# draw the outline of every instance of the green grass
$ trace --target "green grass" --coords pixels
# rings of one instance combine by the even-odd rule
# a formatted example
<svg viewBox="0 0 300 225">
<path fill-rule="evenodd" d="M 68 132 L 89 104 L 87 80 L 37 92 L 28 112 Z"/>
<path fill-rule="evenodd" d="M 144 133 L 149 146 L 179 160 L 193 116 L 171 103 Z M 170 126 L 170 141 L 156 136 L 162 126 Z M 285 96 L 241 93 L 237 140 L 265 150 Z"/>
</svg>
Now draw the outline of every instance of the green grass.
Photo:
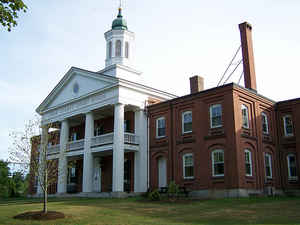
<svg viewBox="0 0 300 225">
<path fill-rule="evenodd" d="M 70 224 L 75 225 L 80 224 L 119 225 L 149 225 L 188 224 L 192 225 L 199 224 L 215 225 L 222 224 L 234 225 L 239 224 L 277 224 L 300 224 L 300 198 L 252 198 L 209 200 L 189 201 L 176 203 L 166 202 L 148 202 L 140 198 L 118 199 L 95 199 L 75 198 L 65 199 L 51 198 L 49 201 L 49 210 L 64 212 L 67 218 L 53 221 L 25 221 L 13 219 L 13 216 L 28 211 L 37 211 L 42 209 L 41 199 L 14 199 L 0 200 L 0 224 L 7 224 L 11 225 L 16 224 L 52 224 Z"/>
</svg>

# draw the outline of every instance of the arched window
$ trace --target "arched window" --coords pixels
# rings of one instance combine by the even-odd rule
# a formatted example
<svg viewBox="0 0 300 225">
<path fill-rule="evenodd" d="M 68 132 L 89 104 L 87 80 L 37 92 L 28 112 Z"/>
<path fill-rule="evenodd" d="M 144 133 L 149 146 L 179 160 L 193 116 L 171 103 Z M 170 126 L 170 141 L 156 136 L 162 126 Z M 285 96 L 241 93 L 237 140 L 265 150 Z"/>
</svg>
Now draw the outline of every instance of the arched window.
<svg viewBox="0 0 300 225">
<path fill-rule="evenodd" d="M 116 57 L 120 57 L 121 55 L 121 41 L 119 40 L 117 40 L 116 43 L 115 55 Z"/>
<path fill-rule="evenodd" d="M 128 58 L 129 58 L 129 43 L 127 42 L 125 42 L 125 57 Z"/>
<path fill-rule="evenodd" d="M 298 180 L 297 172 L 296 159 L 296 155 L 294 154 L 288 154 L 287 157 L 288 173 L 288 179 L 291 180 Z"/>
<path fill-rule="evenodd" d="M 109 52 L 108 53 L 110 59 L 112 56 L 112 43 L 110 40 L 108 48 Z"/>
<path fill-rule="evenodd" d="M 252 176 L 252 162 L 251 151 L 247 149 L 245 149 L 245 168 L 246 176 Z"/>
<path fill-rule="evenodd" d="M 182 133 L 185 134 L 183 133 L 188 133 L 192 132 L 192 111 L 186 111 L 182 113 Z"/>
<path fill-rule="evenodd" d="M 184 179 L 190 179 L 194 178 L 194 169 L 193 154 L 191 153 L 187 153 L 189 154 L 184 154 L 183 157 L 183 175 Z"/>
<path fill-rule="evenodd" d="M 220 149 L 212 151 L 212 175 L 215 176 L 224 176 L 224 150 Z"/>
</svg>

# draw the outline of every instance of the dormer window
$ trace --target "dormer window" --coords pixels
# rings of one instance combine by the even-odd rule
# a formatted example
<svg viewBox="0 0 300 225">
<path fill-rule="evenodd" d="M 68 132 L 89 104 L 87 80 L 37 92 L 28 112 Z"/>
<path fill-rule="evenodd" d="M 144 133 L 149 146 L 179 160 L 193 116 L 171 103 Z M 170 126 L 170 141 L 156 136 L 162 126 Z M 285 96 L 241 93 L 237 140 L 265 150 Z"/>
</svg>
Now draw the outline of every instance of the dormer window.
<svg viewBox="0 0 300 225">
<path fill-rule="evenodd" d="M 121 57 L 121 41 L 119 40 L 117 40 L 116 43 L 115 56 L 117 57 Z"/>
</svg>

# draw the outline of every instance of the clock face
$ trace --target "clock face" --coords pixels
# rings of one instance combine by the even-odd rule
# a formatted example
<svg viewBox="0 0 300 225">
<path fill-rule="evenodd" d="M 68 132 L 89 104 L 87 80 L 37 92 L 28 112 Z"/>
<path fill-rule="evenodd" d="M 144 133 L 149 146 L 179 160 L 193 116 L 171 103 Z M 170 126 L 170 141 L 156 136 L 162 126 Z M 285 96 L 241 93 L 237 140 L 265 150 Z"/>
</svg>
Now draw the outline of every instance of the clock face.
<svg viewBox="0 0 300 225">
<path fill-rule="evenodd" d="M 73 88 L 73 93 L 76 94 L 79 92 L 79 85 L 76 81 L 76 83 L 74 83 Z"/>
</svg>

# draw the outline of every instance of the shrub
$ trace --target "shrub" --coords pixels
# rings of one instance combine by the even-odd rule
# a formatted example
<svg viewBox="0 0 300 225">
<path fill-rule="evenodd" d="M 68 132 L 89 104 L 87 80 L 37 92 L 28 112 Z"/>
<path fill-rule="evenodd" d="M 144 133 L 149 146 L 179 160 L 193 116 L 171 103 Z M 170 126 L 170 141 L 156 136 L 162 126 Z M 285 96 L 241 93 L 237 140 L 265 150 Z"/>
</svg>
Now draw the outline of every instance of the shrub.
<svg viewBox="0 0 300 225">
<path fill-rule="evenodd" d="M 179 186 L 174 182 L 176 181 L 172 181 L 169 183 L 168 190 L 168 196 L 172 198 L 176 198 L 178 196 L 179 192 Z"/>
<path fill-rule="evenodd" d="M 153 190 L 153 191 L 149 193 L 148 198 L 153 201 L 157 201 L 161 200 L 161 196 L 158 190 L 159 189 L 157 189 Z"/>
</svg>

